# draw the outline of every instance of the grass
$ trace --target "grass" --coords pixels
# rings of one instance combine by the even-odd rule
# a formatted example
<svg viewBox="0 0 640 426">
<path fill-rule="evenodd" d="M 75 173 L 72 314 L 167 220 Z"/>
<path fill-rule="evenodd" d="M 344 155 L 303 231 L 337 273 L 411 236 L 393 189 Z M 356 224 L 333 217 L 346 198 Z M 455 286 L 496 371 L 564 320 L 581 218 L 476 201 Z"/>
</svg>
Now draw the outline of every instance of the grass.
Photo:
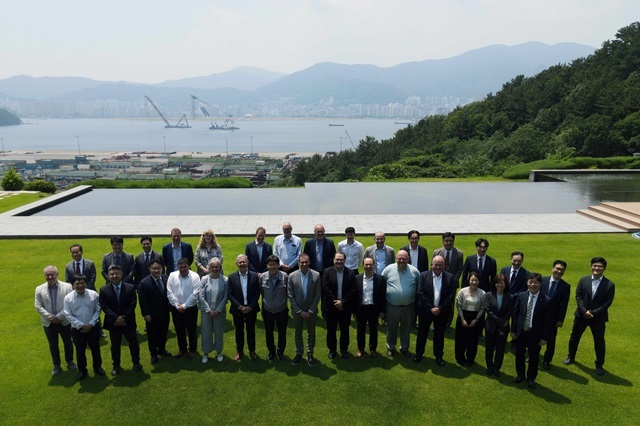
<svg viewBox="0 0 640 426">
<path fill-rule="evenodd" d="M 49 196 L 49 194 L 39 193 L 26 192 L 22 192 L 15 195 L 8 196 L 0 199 L 0 214 L 11 210 L 31 203 L 39 200 L 42 198 Z"/>
<path fill-rule="evenodd" d="M 499 267 L 506 265 L 513 249 L 525 252 L 525 268 L 548 275 L 554 258 L 563 258 L 569 263 L 566 278 L 574 287 L 579 277 L 589 273 L 589 258 L 603 254 L 610 263 L 606 275 L 616 283 L 616 295 L 607 328 L 607 373 L 600 378 L 593 372 L 593 342 L 588 332 L 584 335 L 576 358 L 577 365 L 562 366 L 576 302 L 572 299 L 565 326 L 559 331 L 557 352 L 550 372 L 540 371 L 538 389 L 531 393 L 525 386 L 513 384 L 514 358 L 508 353 L 500 380 L 484 376 L 483 347 L 479 348 L 478 364 L 470 369 L 458 367 L 453 360 L 453 334 L 446 335 L 444 368 L 435 366 L 429 341 L 425 359 L 417 366 L 407 359 L 385 357 L 328 361 L 323 320 L 319 322 L 316 351 L 319 363 L 314 367 L 288 364 L 294 352 L 293 329 L 289 326 L 286 362 L 248 361 L 233 363 L 230 358 L 235 352 L 233 328 L 228 316 L 223 363 L 212 360 L 205 366 L 198 359 L 165 359 L 151 366 L 140 319 L 138 324 L 144 373 L 133 374 L 127 348 L 123 347 L 123 374 L 115 379 L 90 377 L 78 384 L 73 373 L 50 377 L 51 365 L 45 337 L 33 305 L 34 288 L 44 281 L 42 270 L 49 263 L 62 269 L 69 259 L 70 240 L 4 240 L 5 255 L 0 257 L 2 304 L 0 327 L 0 364 L 4 370 L 0 378 L 0 424 L 15 424 L 68 423 L 70 418 L 90 418 L 93 424 L 209 423 L 260 424 L 340 423 L 365 424 L 577 424 L 582 423 L 635 424 L 640 417 L 637 360 L 639 345 L 636 318 L 635 279 L 640 273 L 637 257 L 639 242 L 626 234 L 577 235 L 491 235 L 489 254 L 497 259 Z M 225 272 L 234 272 L 234 255 L 242 251 L 248 237 L 220 238 L 225 254 Z M 107 239 L 83 239 L 86 257 L 98 262 L 109 247 Z M 471 254 L 476 236 L 459 236 L 455 244 L 467 254 Z M 262 321 L 258 322 L 258 355 L 266 356 Z M 421 242 L 431 251 L 441 244 L 438 236 L 424 236 Z M 140 252 L 138 241 L 127 237 L 124 250 L 134 253 Z M 110 359 L 108 343 L 102 344 L 103 366 L 109 371 Z M 386 243 L 397 248 L 406 243 L 406 237 L 391 236 Z M 168 349 L 175 352 L 178 346 L 171 330 Z M 153 242 L 156 248 L 170 240 L 164 235 Z M 372 235 L 359 237 L 365 246 L 373 243 Z M 350 349 L 355 353 L 355 331 L 352 327 Z M 415 334 L 411 337 L 412 353 L 415 345 Z M 384 327 L 379 349 L 383 350 Z"/>
</svg>

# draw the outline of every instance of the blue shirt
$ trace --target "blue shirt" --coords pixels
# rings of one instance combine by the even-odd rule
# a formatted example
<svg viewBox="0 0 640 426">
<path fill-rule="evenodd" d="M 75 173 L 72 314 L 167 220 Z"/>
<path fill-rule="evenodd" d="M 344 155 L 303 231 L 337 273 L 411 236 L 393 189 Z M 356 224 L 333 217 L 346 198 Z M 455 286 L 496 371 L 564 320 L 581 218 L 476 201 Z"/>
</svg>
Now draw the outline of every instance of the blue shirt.
<svg viewBox="0 0 640 426">
<path fill-rule="evenodd" d="M 408 264 L 404 272 L 399 271 L 397 264 L 395 263 L 384 268 L 381 275 L 385 277 L 387 284 L 387 302 L 394 306 L 403 306 L 412 305 L 415 301 L 420 273 L 418 269 Z"/>
</svg>

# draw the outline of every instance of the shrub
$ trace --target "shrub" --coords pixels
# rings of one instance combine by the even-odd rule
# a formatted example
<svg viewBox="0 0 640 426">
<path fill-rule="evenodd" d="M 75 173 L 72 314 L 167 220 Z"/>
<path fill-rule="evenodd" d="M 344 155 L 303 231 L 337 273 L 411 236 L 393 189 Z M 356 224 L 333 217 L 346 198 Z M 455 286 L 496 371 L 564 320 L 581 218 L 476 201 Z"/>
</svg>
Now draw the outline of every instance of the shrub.
<svg viewBox="0 0 640 426">
<path fill-rule="evenodd" d="M 5 173 L 3 177 L 1 182 L 2 188 L 6 191 L 18 191 L 22 189 L 24 185 L 23 181 L 20 175 L 16 171 L 13 167 Z"/>
<path fill-rule="evenodd" d="M 54 194 L 57 189 L 55 185 L 51 182 L 43 180 L 35 180 L 25 183 L 25 184 L 23 189 L 29 191 L 36 191 L 45 193 Z"/>
</svg>

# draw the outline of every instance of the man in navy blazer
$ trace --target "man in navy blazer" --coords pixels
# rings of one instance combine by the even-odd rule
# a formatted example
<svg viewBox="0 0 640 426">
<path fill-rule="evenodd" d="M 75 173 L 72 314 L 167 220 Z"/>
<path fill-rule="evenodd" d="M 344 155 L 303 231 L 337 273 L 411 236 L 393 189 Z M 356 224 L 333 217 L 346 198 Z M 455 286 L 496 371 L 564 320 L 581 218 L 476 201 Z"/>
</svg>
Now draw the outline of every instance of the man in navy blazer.
<svg viewBox="0 0 640 426">
<path fill-rule="evenodd" d="M 167 283 L 168 277 L 162 274 L 163 266 L 162 261 L 156 258 L 150 261 L 149 270 L 150 274 L 145 277 L 138 285 L 138 294 L 141 313 L 145 321 L 148 344 L 152 364 L 158 363 L 158 355 L 169 357 L 173 355 L 166 350 L 166 344 L 169 325 L 170 313 L 170 306 L 167 296 Z"/>
<path fill-rule="evenodd" d="M 271 245 L 265 242 L 266 231 L 264 227 L 258 227 L 255 233 L 255 240 L 246 244 L 245 250 L 245 254 L 248 258 L 250 271 L 258 273 L 259 275 L 267 271 L 267 258 L 273 254 L 273 249 Z"/>
<path fill-rule="evenodd" d="M 105 254 L 102 260 L 102 275 L 105 280 L 105 284 L 110 282 L 108 271 L 110 266 L 115 265 L 120 266 L 123 275 L 122 279 L 126 282 L 133 283 L 135 271 L 135 263 L 133 255 L 127 253 L 123 251 L 123 247 L 124 241 L 122 237 L 118 236 L 115 236 L 110 239 L 110 243 L 112 248 L 112 252 Z"/>
<path fill-rule="evenodd" d="M 409 245 L 404 246 L 399 250 L 405 250 L 409 255 L 409 263 L 418 269 L 421 273 L 429 269 L 429 258 L 427 249 L 419 244 L 420 238 L 420 232 L 416 230 L 410 230 L 407 235 L 409 241 Z"/>
<path fill-rule="evenodd" d="M 177 265 L 178 260 L 185 258 L 189 261 L 189 268 L 192 264 L 194 259 L 193 247 L 189 243 L 181 241 L 181 231 L 178 227 L 171 230 L 171 236 L 172 242 L 164 245 L 162 251 L 162 255 L 166 268 L 165 273 L 168 275 L 173 272 L 178 270 Z M 174 252 L 179 255 L 174 256 Z"/>
<path fill-rule="evenodd" d="M 535 389 L 536 385 L 535 380 L 538 373 L 539 357 L 541 346 L 546 345 L 552 324 L 549 312 L 548 298 L 540 292 L 542 278 L 539 273 L 531 272 L 527 283 L 528 291 L 518 293 L 514 303 L 512 317 L 511 336 L 516 342 L 516 374 L 515 383 L 521 383 L 526 376 L 529 389 Z M 529 355 L 529 364 L 525 374 L 525 352 Z"/>
<path fill-rule="evenodd" d="M 462 277 L 462 287 L 468 286 L 468 277 L 470 272 L 473 271 L 479 272 L 481 277 L 479 288 L 485 291 L 485 292 L 490 291 L 490 284 L 497 273 L 497 265 L 495 259 L 485 254 L 489 247 L 489 241 L 483 238 L 479 238 L 475 243 L 477 254 L 468 256 L 464 263 Z"/>
<path fill-rule="evenodd" d="M 447 321 L 451 307 L 451 299 L 455 296 L 454 276 L 444 270 L 444 258 L 437 256 L 432 259 L 431 269 L 421 273 L 417 292 L 419 324 L 416 347 L 416 355 L 413 360 L 416 363 L 420 362 L 424 354 L 429 331 L 433 323 L 434 329 L 433 350 L 436 363 L 440 366 L 444 366 L 444 338 Z"/>
<path fill-rule="evenodd" d="M 231 304 L 230 311 L 233 317 L 237 352 L 234 357 L 234 361 L 239 361 L 244 354 L 244 349 L 245 341 L 244 334 L 246 326 L 247 345 L 249 350 L 249 355 L 252 360 L 257 360 L 255 334 L 255 328 L 257 316 L 259 309 L 260 285 L 257 273 L 248 270 L 248 260 L 246 255 L 240 254 L 236 259 L 237 271 L 229 275 L 228 280 L 228 298 Z M 246 288 L 246 298 L 243 289 L 243 281 Z"/>
<path fill-rule="evenodd" d="M 135 258 L 135 273 L 134 275 L 136 290 L 142 281 L 146 277 L 150 274 L 149 268 L 152 260 L 156 260 L 160 261 L 161 265 L 164 265 L 164 261 L 161 254 L 152 249 L 152 236 L 142 236 L 140 239 L 141 246 L 143 251 L 138 254 Z"/>
<path fill-rule="evenodd" d="M 576 298 L 577 306 L 572 330 L 569 340 L 569 348 L 567 357 L 563 363 L 567 365 L 574 362 L 580 338 L 588 326 L 591 330 L 594 341 L 596 374 L 604 375 L 603 365 L 605 361 L 605 326 L 608 321 L 608 309 L 612 304 L 615 293 L 615 284 L 603 275 L 608 263 L 603 257 L 594 257 L 591 261 L 591 267 L 592 275 L 581 278 L 578 283 L 576 290 Z"/>
<path fill-rule="evenodd" d="M 110 283 L 100 288 L 99 302 L 101 309 L 105 314 L 103 325 L 104 329 L 108 330 L 111 341 L 111 352 L 113 367 L 111 374 L 115 376 L 121 372 L 121 342 L 123 334 L 127 340 L 133 364 L 134 371 L 141 371 L 139 344 L 137 339 L 136 328 L 135 309 L 137 302 L 136 292 L 133 284 L 123 282 L 122 268 L 117 265 L 111 265 L 108 270 Z"/>
<path fill-rule="evenodd" d="M 356 293 L 355 297 L 357 328 L 357 343 L 358 349 L 356 356 L 361 359 L 365 348 L 366 328 L 369 325 L 369 349 L 372 357 L 377 357 L 378 331 L 378 317 L 384 316 L 386 309 L 386 282 L 383 276 L 375 273 L 375 261 L 370 257 L 366 257 L 363 261 L 364 274 L 360 274 L 355 277 L 355 285 Z"/>
<path fill-rule="evenodd" d="M 86 276 L 85 284 L 86 282 L 86 288 L 96 291 L 95 283 L 97 274 L 95 265 L 93 261 L 83 258 L 83 247 L 79 244 L 73 244 L 70 248 L 71 255 L 73 260 L 66 265 L 65 270 L 65 282 L 71 283 L 73 278 L 77 274 Z"/>
<path fill-rule="evenodd" d="M 314 227 L 314 238 L 306 240 L 304 247 L 303 252 L 309 255 L 310 259 L 310 268 L 318 272 L 322 275 L 324 270 L 332 266 L 336 250 L 334 242 L 330 239 L 325 237 L 325 229 L 323 225 L 319 224 Z"/>
<path fill-rule="evenodd" d="M 441 256 L 445 259 L 445 266 L 444 271 L 451 273 L 454 277 L 454 282 L 455 286 L 454 293 L 460 285 L 460 279 L 463 271 L 465 258 L 463 252 L 454 246 L 455 240 L 455 234 L 451 232 L 444 232 L 442 235 L 442 239 L 443 247 L 434 250 L 432 257 Z M 455 296 L 451 299 L 451 308 L 445 331 L 450 332 L 450 326 L 453 320 Z"/>
<path fill-rule="evenodd" d="M 555 260 L 553 264 L 551 276 L 543 277 L 542 281 L 541 292 L 549 298 L 549 306 L 550 314 L 553 325 L 547 341 L 547 347 L 543 357 L 543 368 L 548 371 L 555 351 L 558 328 L 562 327 L 566 314 L 571 290 L 571 286 L 565 281 L 562 278 L 566 270 L 567 264 L 561 260 Z"/>
<path fill-rule="evenodd" d="M 523 251 L 514 251 L 511 255 L 510 262 L 511 260 L 511 266 L 503 267 L 499 272 L 506 277 L 506 284 L 508 285 L 510 293 L 513 295 L 523 291 L 527 291 L 527 280 L 529 273 L 522 265 L 524 257 Z"/>
<path fill-rule="evenodd" d="M 346 359 L 348 355 L 350 318 L 352 313 L 355 294 L 355 277 L 353 271 L 344 266 L 346 258 L 345 253 L 339 252 L 334 254 L 333 266 L 327 268 L 322 276 L 322 307 L 323 315 L 327 323 L 327 329 L 326 340 L 329 351 L 328 356 L 330 360 L 335 358 L 338 344 L 336 336 L 338 325 L 340 329 L 340 341 L 339 345 L 342 358 Z"/>
</svg>

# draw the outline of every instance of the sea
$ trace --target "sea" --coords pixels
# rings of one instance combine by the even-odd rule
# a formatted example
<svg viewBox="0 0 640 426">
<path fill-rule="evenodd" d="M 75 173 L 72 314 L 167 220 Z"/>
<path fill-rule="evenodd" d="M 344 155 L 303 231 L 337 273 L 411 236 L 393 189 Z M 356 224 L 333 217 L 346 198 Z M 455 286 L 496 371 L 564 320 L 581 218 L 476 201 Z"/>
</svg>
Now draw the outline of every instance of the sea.
<svg viewBox="0 0 640 426">
<path fill-rule="evenodd" d="M 372 119 L 259 119 L 235 119 L 238 130 L 210 130 L 211 123 L 202 119 L 188 121 L 192 128 L 165 128 L 162 120 L 138 119 L 31 119 L 24 125 L 0 127 L 0 138 L 6 151 L 69 151 L 168 152 L 257 153 L 267 155 L 271 153 L 320 153 L 352 149 L 368 136 L 381 140 L 392 138 L 398 130 L 407 126 L 407 121 Z"/>
</svg>

